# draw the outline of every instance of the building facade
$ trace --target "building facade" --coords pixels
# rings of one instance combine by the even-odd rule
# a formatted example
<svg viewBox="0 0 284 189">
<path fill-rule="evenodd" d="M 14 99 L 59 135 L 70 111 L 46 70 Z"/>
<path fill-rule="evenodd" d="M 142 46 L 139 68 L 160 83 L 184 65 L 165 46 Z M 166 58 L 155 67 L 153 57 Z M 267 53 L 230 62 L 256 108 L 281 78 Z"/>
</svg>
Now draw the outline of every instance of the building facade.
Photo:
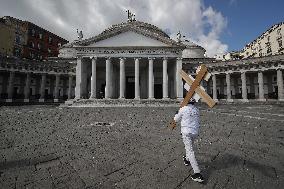
<svg viewBox="0 0 284 189">
<path fill-rule="evenodd" d="M 245 46 L 243 50 L 239 52 L 241 53 L 240 54 L 243 58 L 254 57 L 270 56 L 273 55 L 284 54 L 283 38 L 284 34 L 284 22 L 281 22 L 281 23 L 274 25 L 257 38 L 253 41 Z"/>
<path fill-rule="evenodd" d="M 27 29 L 28 31 L 27 23 L 17 19 L 7 16 L 0 18 L 0 37 L 1 41 L 0 48 L 0 54 L 4 55 L 9 56 L 23 57 L 24 46 L 26 45 L 27 37 Z"/>
<path fill-rule="evenodd" d="M 67 43 L 68 43 L 68 41 L 44 29 L 32 23 L 28 22 L 27 23 L 28 27 L 27 36 L 27 42 L 24 48 L 23 56 L 24 58 L 40 60 L 45 60 L 49 58 L 50 57 L 57 57 L 59 52 L 59 48 L 63 45 Z"/>
<path fill-rule="evenodd" d="M 182 57 L 204 57 L 205 49 L 192 43 L 188 44 L 173 40 L 165 33 L 157 27 L 150 24 L 138 21 L 129 21 L 121 24 L 114 25 L 107 29 L 97 36 L 87 39 L 73 42 L 63 46 L 60 50 L 59 57 L 72 58 L 77 57 L 76 74 L 76 99 L 89 98 L 96 98 L 131 99 L 169 99 L 167 98 L 179 99 L 183 98 L 183 86 L 181 77 L 179 75 L 179 70 L 182 69 Z"/>
<path fill-rule="evenodd" d="M 9 16 L 5 16 L 0 19 L 0 37 L 1 41 L 0 48 L 0 54 L 7 56 L 12 56 L 29 59 L 36 60 L 45 60 L 49 57 L 58 57 L 58 49 L 64 44 L 68 43 L 68 41 L 40 27 L 32 23 L 27 21 L 23 21 Z"/>
<path fill-rule="evenodd" d="M 15 34 L 14 30 L 10 27 L 8 26 L 4 23 L 0 21 L 0 43 L 0 54 L 7 56 L 13 56 L 14 44 L 10 42 L 13 41 L 15 38 Z"/>
<path fill-rule="evenodd" d="M 284 101 L 283 90 L 283 80 L 284 58 L 282 54 L 236 60 L 221 61 L 211 58 L 204 58 L 205 49 L 189 41 L 173 40 L 160 29 L 150 24 L 138 21 L 128 20 L 130 21 L 111 26 L 98 35 L 87 39 L 76 40 L 61 47 L 57 58 L 50 58 L 46 61 L 22 60 L 4 57 L 0 57 L 0 87 L 1 101 L 9 102 L 14 101 L 55 101 L 55 102 L 68 99 L 76 99 L 76 103 L 82 99 L 133 99 L 138 100 L 147 99 L 151 100 L 158 99 L 182 99 L 186 93 L 183 87 L 183 82 L 179 74 L 181 68 L 191 75 L 195 75 L 196 68 L 201 64 L 205 64 L 213 75 L 208 82 L 202 81 L 203 86 L 207 92 L 215 100 L 233 102 L 265 101 L 269 100 Z"/>
</svg>

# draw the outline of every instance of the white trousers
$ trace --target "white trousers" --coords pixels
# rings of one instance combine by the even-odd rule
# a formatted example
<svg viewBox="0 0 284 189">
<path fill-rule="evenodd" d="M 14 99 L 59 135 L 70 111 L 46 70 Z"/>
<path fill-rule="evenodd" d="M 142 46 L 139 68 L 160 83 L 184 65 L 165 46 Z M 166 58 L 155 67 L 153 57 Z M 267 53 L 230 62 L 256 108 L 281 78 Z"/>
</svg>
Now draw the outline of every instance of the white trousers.
<svg viewBox="0 0 284 189">
<path fill-rule="evenodd" d="M 193 148 L 193 144 L 195 139 L 197 136 L 198 135 L 194 135 L 190 133 L 182 133 L 182 136 L 185 147 L 186 153 L 186 159 L 189 161 L 194 172 L 195 173 L 200 173 L 200 170 L 197 162 L 195 156 Z"/>
</svg>

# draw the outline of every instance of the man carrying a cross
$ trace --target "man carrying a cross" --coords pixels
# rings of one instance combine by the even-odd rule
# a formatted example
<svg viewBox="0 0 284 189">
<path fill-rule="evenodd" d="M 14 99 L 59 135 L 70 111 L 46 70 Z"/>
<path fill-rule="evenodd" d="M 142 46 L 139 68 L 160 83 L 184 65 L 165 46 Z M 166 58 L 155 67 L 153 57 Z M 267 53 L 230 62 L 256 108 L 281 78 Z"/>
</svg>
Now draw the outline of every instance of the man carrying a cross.
<svg viewBox="0 0 284 189">
<path fill-rule="evenodd" d="M 183 106 L 177 113 L 174 118 L 175 122 L 177 122 L 181 120 L 181 132 L 186 152 L 186 156 L 183 156 L 184 163 L 187 167 L 190 164 L 193 169 L 194 173 L 191 177 L 194 181 L 200 182 L 200 183 L 204 181 L 203 176 L 201 175 L 199 167 L 194 154 L 193 145 L 194 141 L 198 135 L 199 128 L 200 124 L 200 116 L 198 108 L 194 105 L 195 101 L 194 99 L 191 99 L 186 106 Z"/>
</svg>

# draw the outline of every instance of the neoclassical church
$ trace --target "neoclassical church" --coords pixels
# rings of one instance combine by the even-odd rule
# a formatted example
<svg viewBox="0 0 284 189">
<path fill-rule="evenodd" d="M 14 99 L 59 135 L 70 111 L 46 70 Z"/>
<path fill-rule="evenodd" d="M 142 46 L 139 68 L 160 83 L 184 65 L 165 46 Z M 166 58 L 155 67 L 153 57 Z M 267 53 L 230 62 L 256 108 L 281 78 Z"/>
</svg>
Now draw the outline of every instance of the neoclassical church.
<svg viewBox="0 0 284 189">
<path fill-rule="evenodd" d="M 84 40 L 78 40 L 63 46 L 60 50 L 59 58 L 76 58 L 76 78 L 75 99 L 85 98 L 128 99 L 154 99 L 183 98 L 183 87 L 182 80 L 179 74 L 180 69 L 182 69 L 182 58 L 186 57 L 195 58 L 204 58 L 205 50 L 201 47 L 190 42 L 184 43 L 170 39 L 168 35 L 156 26 L 146 23 L 134 20 L 128 20 L 128 22 L 113 25 L 98 35 Z"/>
<path fill-rule="evenodd" d="M 77 40 L 64 45 L 60 48 L 58 57 L 51 58 L 47 61 L 39 61 L 21 60 L 9 57 L 0 57 L 0 102 L 7 102 L 20 101 L 27 102 L 64 101 L 68 99 L 78 101 L 82 99 L 122 99 L 149 100 L 160 99 L 164 100 L 175 99 L 181 100 L 185 94 L 182 80 L 179 74 L 181 69 L 194 76 L 197 67 L 201 64 L 206 64 L 213 77 L 207 82 L 202 82 L 203 87 L 214 100 L 231 102 L 238 101 L 247 102 L 252 100 L 265 101 L 269 100 L 284 101 L 283 83 L 284 55 L 277 55 L 237 60 L 218 61 L 212 58 L 205 58 L 205 49 L 187 40 L 182 40 L 180 32 L 175 40 L 171 39 L 164 31 L 153 25 L 136 20 L 129 16 L 128 21 L 113 25 L 96 36 L 84 40 L 81 31 Z"/>
</svg>

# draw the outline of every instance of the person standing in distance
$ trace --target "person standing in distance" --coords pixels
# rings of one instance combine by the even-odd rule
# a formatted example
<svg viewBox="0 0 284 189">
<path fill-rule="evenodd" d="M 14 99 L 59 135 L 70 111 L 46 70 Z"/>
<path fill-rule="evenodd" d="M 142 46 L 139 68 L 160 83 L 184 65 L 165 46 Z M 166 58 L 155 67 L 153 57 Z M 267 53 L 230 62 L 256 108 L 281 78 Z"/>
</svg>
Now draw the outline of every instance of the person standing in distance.
<svg viewBox="0 0 284 189">
<path fill-rule="evenodd" d="M 181 131 L 182 137 L 185 147 L 186 154 L 187 155 L 183 156 L 184 163 L 187 167 L 190 164 L 192 168 L 194 173 L 191 177 L 194 181 L 202 183 L 204 180 L 203 176 L 202 176 L 197 162 L 195 156 L 193 148 L 193 144 L 195 139 L 197 138 L 200 125 L 200 116 L 198 108 L 194 105 L 196 100 L 192 99 L 191 99 L 187 105 L 179 109 L 177 113 L 174 118 L 175 122 L 179 122 L 181 119 Z"/>
</svg>

